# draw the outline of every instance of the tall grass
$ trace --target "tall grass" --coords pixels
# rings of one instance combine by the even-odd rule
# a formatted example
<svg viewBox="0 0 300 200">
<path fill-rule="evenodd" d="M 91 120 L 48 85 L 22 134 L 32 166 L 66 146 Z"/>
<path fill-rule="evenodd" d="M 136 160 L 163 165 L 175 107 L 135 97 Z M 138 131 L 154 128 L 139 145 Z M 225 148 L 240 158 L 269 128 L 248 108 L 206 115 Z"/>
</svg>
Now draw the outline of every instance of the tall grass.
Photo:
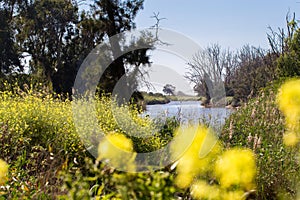
<svg viewBox="0 0 300 200">
<path fill-rule="evenodd" d="M 283 142 L 283 137 L 285 130 L 285 118 L 278 108 L 278 104 L 276 98 L 279 89 L 283 81 L 278 81 L 263 89 L 258 97 L 253 99 L 246 105 L 242 107 L 236 112 L 231 115 L 224 127 L 221 138 L 228 148 L 233 147 L 246 147 L 251 149 L 256 153 L 258 172 L 256 182 L 258 195 L 256 199 L 295 199 L 300 175 L 299 166 L 297 159 L 297 150 L 292 148 L 286 147 Z"/>
</svg>

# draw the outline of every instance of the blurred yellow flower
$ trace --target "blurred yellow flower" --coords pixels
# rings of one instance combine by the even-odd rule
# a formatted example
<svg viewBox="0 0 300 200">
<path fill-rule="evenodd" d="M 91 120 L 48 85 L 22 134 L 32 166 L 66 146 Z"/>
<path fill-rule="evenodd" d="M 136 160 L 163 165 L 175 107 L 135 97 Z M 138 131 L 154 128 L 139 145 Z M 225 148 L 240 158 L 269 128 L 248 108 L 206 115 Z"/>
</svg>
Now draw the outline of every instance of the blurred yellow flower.
<svg viewBox="0 0 300 200">
<path fill-rule="evenodd" d="M 225 192 L 225 190 L 222 194 L 222 200 L 241 200 L 245 199 L 244 194 L 244 192 L 240 190 L 236 190 L 238 191 L 233 191 Z"/>
<path fill-rule="evenodd" d="M 237 185 L 248 190 L 253 188 L 253 183 L 256 173 L 256 169 L 254 153 L 250 150 L 234 148 L 229 150 L 225 151 L 220 158 L 216 161 L 215 172 L 217 177 L 220 181 L 221 187 L 225 188 L 229 188 L 230 186 Z"/>
<path fill-rule="evenodd" d="M 98 160 L 107 160 L 110 165 L 115 168 L 124 171 L 135 171 L 134 158 L 135 160 L 136 154 L 133 150 L 133 145 L 132 141 L 125 136 L 125 135 L 117 133 L 110 133 L 99 143 L 98 150 Z"/>
<path fill-rule="evenodd" d="M 194 178 L 192 175 L 184 173 L 180 173 L 176 176 L 175 183 L 179 188 L 188 188 L 192 182 Z"/>
<path fill-rule="evenodd" d="M 294 118 L 295 116 L 299 116 L 300 112 L 300 80 L 290 80 L 283 84 L 279 90 L 279 93 L 277 97 L 278 102 L 280 110 L 288 117 Z"/>
<path fill-rule="evenodd" d="M 133 144 L 131 140 L 127 138 L 124 134 L 114 133 L 110 133 L 110 134 L 106 136 L 106 139 L 112 144 L 116 147 L 124 151 L 131 152 L 133 152 Z"/>
<path fill-rule="evenodd" d="M 194 183 L 191 188 L 191 192 L 192 196 L 196 199 L 208 199 L 213 200 L 213 199 L 217 200 L 221 199 L 220 196 L 220 195 L 224 195 L 219 193 L 221 192 L 217 186 L 212 186 L 208 184 L 204 181 L 199 181 L 195 183 Z"/>
<path fill-rule="evenodd" d="M 299 142 L 299 138 L 295 132 L 288 132 L 284 134 L 283 139 L 285 145 L 288 146 L 294 146 Z"/>
<path fill-rule="evenodd" d="M 299 141 L 299 136 L 300 126 L 299 122 L 300 118 L 300 80 L 290 80 L 283 84 L 279 91 L 277 98 L 280 110 L 282 111 L 285 116 L 286 122 L 286 127 L 288 131 L 284 136 L 283 140 L 285 145 L 290 146 L 295 146 Z"/>
<path fill-rule="evenodd" d="M 8 164 L 4 161 L 0 159 L 0 185 L 4 184 L 6 182 L 7 178 L 8 168 Z"/>
<path fill-rule="evenodd" d="M 212 161 L 221 150 L 221 146 L 217 139 L 214 135 L 211 130 L 203 126 L 195 127 L 190 126 L 186 129 L 178 129 L 175 134 L 176 136 L 172 144 L 171 148 L 173 159 L 179 159 L 178 164 L 176 169 L 178 173 L 178 175 L 175 180 L 178 187 L 184 188 L 189 187 L 193 180 L 195 176 L 208 171 L 211 169 Z"/>
</svg>

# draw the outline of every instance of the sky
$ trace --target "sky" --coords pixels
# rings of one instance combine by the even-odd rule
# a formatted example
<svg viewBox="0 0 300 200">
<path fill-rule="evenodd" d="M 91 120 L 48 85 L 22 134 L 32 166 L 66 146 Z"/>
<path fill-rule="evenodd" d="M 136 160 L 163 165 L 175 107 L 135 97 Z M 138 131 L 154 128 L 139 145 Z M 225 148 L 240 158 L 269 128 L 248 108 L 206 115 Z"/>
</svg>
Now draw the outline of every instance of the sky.
<svg viewBox="0 0 300 200">
<path fill-rule="evenodd" d="M 176 87 L 177 91 L 182 91 L 189 94 L 193 94 L 193 85 L 187 81 L 184 77 L 188 70 L 187 63 L 195 52 L 193 48 L 189 49 L 186 46 L 194 43 L 200 48 L 204 48 L 213 43 L 218 43 L 222 48 L 227 49 L 236 50 L 247 44 L 258 47 L 269 49 L 267 35 L 269 31 L 268 27 L 272 27 L 275 31 L 279 27 L 286 28 L 286 16 L 289 11 L 291 14 L 296 13 L 296 19 L 300 19 L 300 0 L 216 0 L 212 1 L 204 0 L 145 0 L 144 5 L 144 9 L 140 10 L 135 20 L 138 29 L 148 28 L 155 24 L 156 20 L 150 17 L 155 13 L 159 13 L 159 18 L 166 18 L 160 22 L 160 27 L 174 32 L 163 38 L 165 42 L 169 42 L 175 46 L 178 46 L 177 50 L 164 51 L 158 48 L 154 51 L 150 53 L 152 64 L 148 80 L 156 88 L 151 92 L 161 92 L 164 85 L 170 83 Z M 185 41 L 186 45 L 180 43 L 180 41 Z M 149 90 L 146 88 L 140 88 L 143 90 Z M 190 55 L 186 55 L 187 50 Z"/>
<path fill-rule="evenodd" d="M 218 43 L 223 47 L 229 47 L 233 49 L 237 49 L 246 44 L 268 48 L 268 44 L 266 34 L 268 31 L 268 26 L 274 28 L 286 26 L 285 19 L 286 14 L 290 11 L 290 13 L 296 12 L 300 17 L 300 0 L 216 0 L 212 1 L 202 0 L 145 0 L 144 5 L 144 9 L 140 11 L 136 18 L 136 23 L 138 28 L 148 27 L 154 24 L 155 20 L 151 18 L 154 12 L 159 12 L 161 18 L 167 18 L 161 21 L 161 27 L 180 32 L 192 38 L 201 46 L 206 46 L 212 43 Z"/>
<path fill-rule="evenodd" d="M 227 49 L 236 50 L 247 44 L 266 49 L 269 49 L 267 37 L 268 26 L 275 30 L 279 27 L 286 28 L 286 16 L 289 11 L 292 15 L 296 11 L 296 19 L 300 19 L 300 1 L 294 0 L 219 0 L 212 1 L 202 0 L 189 0 L 185 1 L 179 0 L 145 0 L 144 9 L 140 11 L 136 18 L 136 22 L 137 28 L 146 28 L 151 26 L 157 22 L 151 16 L 155 13 L 159 13 L 160 18 L 166 18 L 160 22 L 161 28 L 168 29 L 181 34 L 189 38 L 199 45 L 200 48 L 204 48 L 213 43 L 218 43 L 222 48 Z M 151 55 L 152 65 L 152 71 L 150 71 L 149 81 L 154 84 L 157 92 L 162 92 L 162 86 L 167 83 L 171 83 L 181 90 L 189 94 L 193 94 L 193 85 L 186 80 L 184 76 L 188 70 L 187 60 L 180 58 L 171 52 L 154 51 Z M 159 75 L 160 83 L 152 80 L 157 80 Z M 163 69 L 158 66 L 165 66 Z M 173 75 L 177 72 L 177 76 Z M 186 86 L 183 89 L 182 85 Z"/>
</svg>

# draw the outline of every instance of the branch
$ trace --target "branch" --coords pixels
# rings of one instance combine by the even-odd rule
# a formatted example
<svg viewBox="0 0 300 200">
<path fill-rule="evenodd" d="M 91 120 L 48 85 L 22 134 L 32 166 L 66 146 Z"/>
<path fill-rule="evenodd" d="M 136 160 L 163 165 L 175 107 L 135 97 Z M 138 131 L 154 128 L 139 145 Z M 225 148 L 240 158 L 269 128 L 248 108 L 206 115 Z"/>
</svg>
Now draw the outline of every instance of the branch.
<svg viewBox="0 0 300 200">
<path fill-rule="evenodd" d="M 159 15 L 160 13 L 159 12 L 155 13 L 154 11 L 153 16 L 150 17 L 153 18 L 157 21 L 156 22 L 152 27 L 151 25 L 150 29 L 155 29 L 155 41 L 162 45 L 171 45 L 167 43 L 160 40 L 159 37 L 160 23 L 161 21 L 167 19 L 165 18 L 160 18 Z"/>
</svg>

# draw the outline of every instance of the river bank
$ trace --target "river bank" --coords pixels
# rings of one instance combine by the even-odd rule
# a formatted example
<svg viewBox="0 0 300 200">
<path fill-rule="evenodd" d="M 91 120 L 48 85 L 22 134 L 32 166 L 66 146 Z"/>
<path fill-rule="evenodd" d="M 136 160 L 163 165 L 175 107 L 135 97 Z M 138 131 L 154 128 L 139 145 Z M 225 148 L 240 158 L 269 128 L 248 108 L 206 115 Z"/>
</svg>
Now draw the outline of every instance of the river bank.
<svg viewBox="0 0 300 200">
<path fill-rule="evenodd" d="M 201 98 L 196 96 L 182 95 L 164 95 L 160 93 L 155 93 L 149 92 L 151 93 L 142 92 L 143 100 L 145 105 L 165 104 L 169 103 L 172 101 L 201 101 Z"/>
</svg>

